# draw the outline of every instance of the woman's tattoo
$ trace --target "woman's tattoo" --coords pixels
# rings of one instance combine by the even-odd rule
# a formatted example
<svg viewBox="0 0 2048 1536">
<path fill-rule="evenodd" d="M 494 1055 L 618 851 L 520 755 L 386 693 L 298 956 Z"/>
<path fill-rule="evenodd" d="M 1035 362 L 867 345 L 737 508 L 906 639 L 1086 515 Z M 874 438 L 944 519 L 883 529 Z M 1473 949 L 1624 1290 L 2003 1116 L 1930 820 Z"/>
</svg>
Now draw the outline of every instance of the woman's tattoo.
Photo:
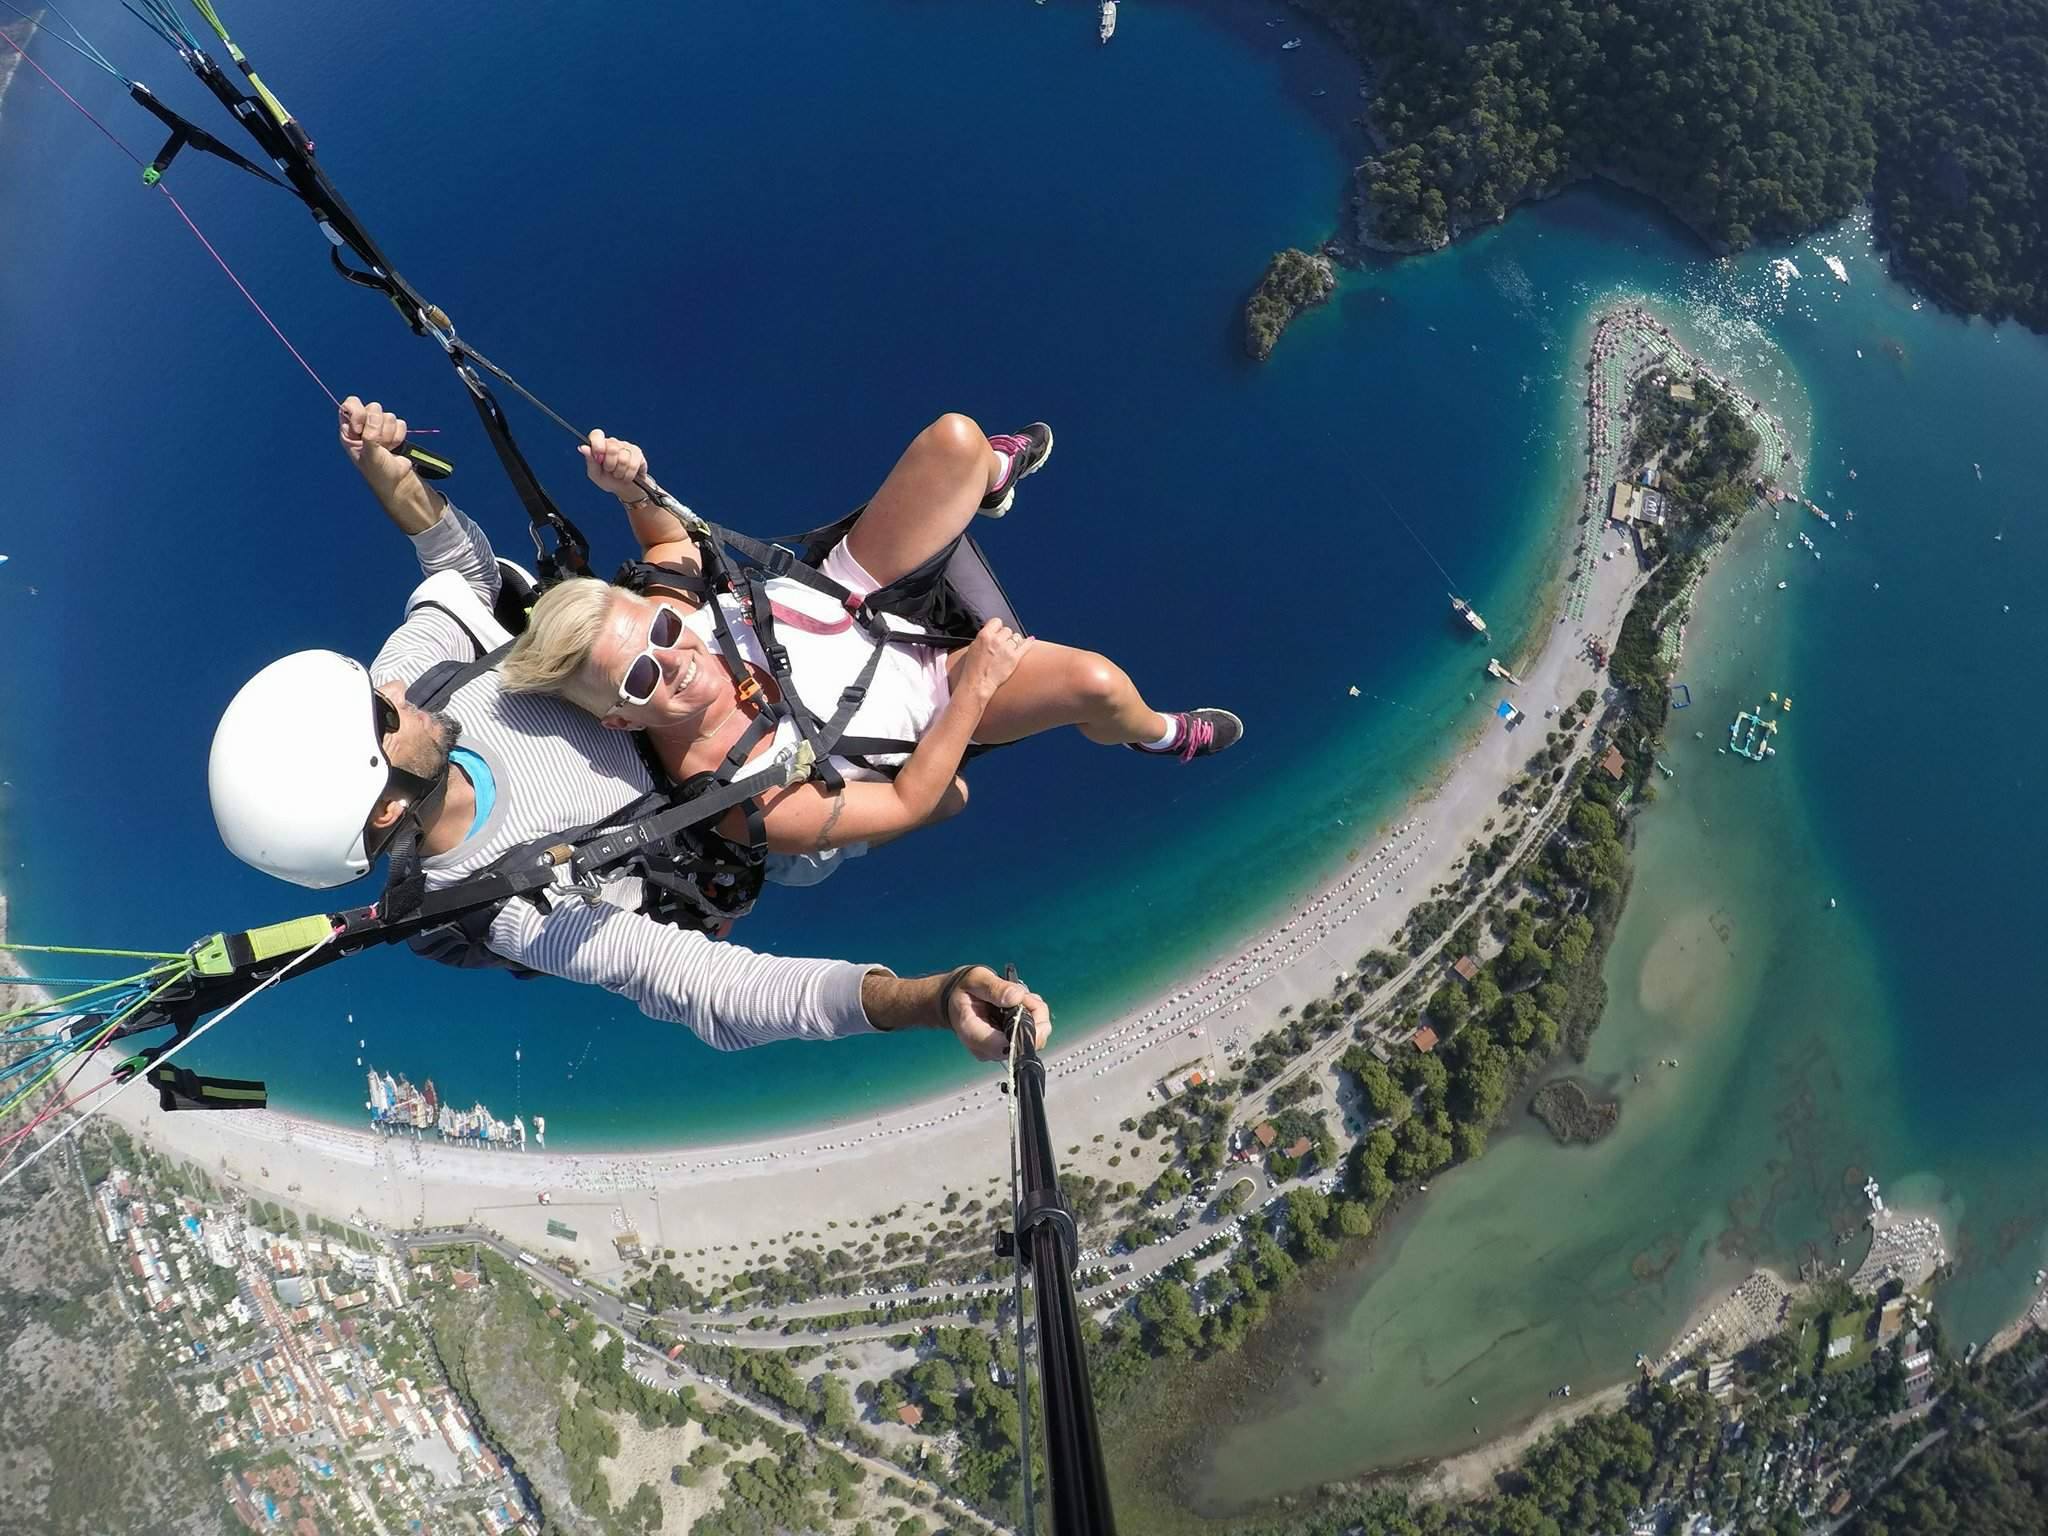
<svg viewBox="0 0 2048 1536">
<path fill-rule="evenodd" d="M 846 804 L 846 797 L 843 790 L 831 795 L 831 807 L 817 838 L 817 851 L 825 851 L 829 839 L 844 811 Z"/>
</svg>

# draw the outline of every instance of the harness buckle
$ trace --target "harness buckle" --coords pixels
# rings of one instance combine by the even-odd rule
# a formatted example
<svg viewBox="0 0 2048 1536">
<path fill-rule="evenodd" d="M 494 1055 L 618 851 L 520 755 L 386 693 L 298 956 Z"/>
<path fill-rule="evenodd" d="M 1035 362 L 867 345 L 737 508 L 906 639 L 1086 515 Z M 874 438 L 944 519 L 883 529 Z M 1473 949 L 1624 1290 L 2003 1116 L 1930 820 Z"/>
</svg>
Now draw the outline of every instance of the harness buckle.
<svg viewBox="0 0 2048 1536">
<path fill-rule="evenodd" d="M 810 777 L 815 767 L 816 759 L 814 745 L 808 740 L 804 740 L 787 753 L 784 770 L 784 788 L 803 782 Z"/>
<path fill-rule="evenodd" d="M 773 578 L 785 575 L 798 558 L 796 551 L 779 543 L 769 544 L 770 559 L 764 563 L 764 567 Z"/>
<path fill-rule="evenodd" d="M 761 695 L 762 686 L 758 678 L 750 675 L 735 685 L 736 700 L 741 704 L 748 704 Z"/>
</svg>

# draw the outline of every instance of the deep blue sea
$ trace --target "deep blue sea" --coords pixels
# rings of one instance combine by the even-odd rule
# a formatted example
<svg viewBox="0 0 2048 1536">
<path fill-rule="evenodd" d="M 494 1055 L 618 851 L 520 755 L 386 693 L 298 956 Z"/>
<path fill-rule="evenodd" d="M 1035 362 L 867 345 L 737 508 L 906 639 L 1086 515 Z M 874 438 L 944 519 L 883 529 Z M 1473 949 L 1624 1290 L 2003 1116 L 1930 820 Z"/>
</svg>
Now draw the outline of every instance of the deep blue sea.
<svg viewBox="0 0 2048 1536">
<path fill-rule="evenodd" d="M 1259 368 L 1242 358 L 1238 310 L 1272 249 L 1327 234 L 1351 159 L 1356 76 L 1322 41 L 1283 55 L 1262 13 L 1177 5 L 1126 9 L 1110 48 L 1074 4 L 659 6 L 635 0 L 586 16 L 534 7 L 238 6 L 228 20 L 394 260 L 477 344 L 579 420 L 644 441 L 664 482 L 708 514 L 768 533 L 822 523 L 865 496 L 915 430 L 949 408 L 1001 429 L 1042 415 L 1059 429 L 1059 456 L 985 541 L 1034 631 L 1115 655 L 1162 705 L 1229 704 L 1251 727 L 1239 750 L 1187 769 L 1048 738 L 978 763 L 970 812 L 747 919 L 747 942 L 922 968 L 1014 959 L 1072 1028 L 1102 1019 L 1314 881 L 1475 723 L 1470 653 L 1444 621 L 1444 582 L 1389 515 L 1399 505 L 1512 650 L 1541 618 L 1573 472 L 1571 345 L 1591 305 L 1614 292 L 1652 293 L 1812 434 L 1816 490 L 1860 515 L 1749 653 L 1724 630 L 1708 696 L 1794 679 L 1799 719 L 1768 794 L 1670 795 L 1701 847 L 1743 853 L 1749 943 L 1738 1009 L 1714 1017 L 1751 1076 L 1722 1084 L 1728 1180 L 1756 1180 L 1741 1258 L 1778 1257 L 1821 1229 L 1845 1161 L 1941 1179 L 1969 1261 L 1947 1305 L 1978 1336 L 2018 1297 L 2048 1222 L 2047 1048 L 2031 973 L 2034 877 L 2048 848 L 2032 798 L 2048 720 L 2033 702 L 2047 642 L 2037 456 L 2048 372 L 2041 338 L 1914 309 L 1853 228 L 1828 237 L 1852 262 L 1844 289 L 1801 247 L 1802 278 L 1781 296 L 1762 253 L 1716 265 L 1640 200 L 1580 191 L 1442 254 L 1356 273 Z M 333 447 L 331 409 L 134 170 L 38 80 L 20 77 L 0 109 L 0 553 L 5 878 L 18 938 L 168 947 L 319 904 L 237 865 L 219 846 L 205 805 L 204 756 L 218 709 L 258 665 L 301 645 L 373 652 L 416 577 L 409 555 Z M 944 1039 L 719 1055 L 595 991 L 442 971 L 402 955 L 370 955 L 293 985 L 207 1042 L 206 1063 L 269 1078 L 283 1105 L 353 1121 L 361 1056 L 499 1109 L 543 1113 L 563 1146 L 703 1140 L 912 1096 L 965 1070 Z M 523 526 L 437 350 L 327 271 L 323 241 L 286 196 L 189 154 L 171 176 L 190 211 L 329 382 L 401 406 L 461 463 L 451 491 L 513 553 Z M 88 0 L 73 14 L 119 61 L 197 117 L 211 105 L 112 0 Z M 610 559 L 625 535 L 554 429 L 513 404 L 528 450 Z M 1689 1233 L 1736 1196 L 1674 1139 L 1657 1221 Z M 147 154 L 154 127 L 68 53 L 43 61 Z M 1485 1327 L 1499 1300 L 1439 1285 L 1441 1333 Z M 1624 958 L 1655 957 L 1657 883 L 1646 866 Z M 1654 1057 L 1662 1014 L 1645 1007 L 1613 1037 Z M 1665 1310 L 1720 1274 L 1680 1268 Z M 1796 1056 L 1786 1044 L 1825 1024 L 1827 1051 Z M 1460 1177 L 1508 1179 L 1507 1149 Z M 1812 926 L 1826 893 L 1843 897 L 1839 923 Z M 1613 1233 L 1612 1264 L 1655 1235 Z"/>
<path fill-rule="evenodd" d="M 393 259 L 480 347 L 578 419 L 646 442 L 662 480 L 711 515 L 767 533 L 817 525 L 865 497 L 919 426 L 952 408 L 999 428 L 1043 416 L 1059 430 L 1058 460 L 986 543 L 1036 632 L 1110 652 L 1166 707 L 1226 703 L 1252 726 L 1231 756 L 1185 769 L 1059 738 L 995 756 L 975 770 L 972 814 L 866 861 L 858 877 L 767 904 L 744 927 L 753 945 L 879 960 L 904 971 L 1012 959 L 1078 1025 L 1139 994 L 1341 857 L 1343 831 L 1434 761 L 1467 687 L 1440 580 L 1376 497 L 1397 500 L 1497 627 L 1512 636 L 1531 606 L 1527 495 L 1554 455 L 1529 429 L 1476 447 L 1470 399 L 1529 361 L 1494 348 L 1519 300 L 1478 284 L 1425 359 L 1423 317 L 1370 293 L 1305 323 L 1292 344 L 1307 366 L 1257 370 L 1241 356 L 1238 310 L 1273 247 L 1323 234 L 1348 162 L 1306 92 L 1356 93 L 1341 60 L 1247 50 L 1204 13 L 1162 8 L 1104 50 L 1074 7 L 758 7 L 615 6 L 596 27 L 539 8 L 465 7 L 438 15 L 429 45 L 411 12 L 246 6 L 228 22 Z M 4 626 L 9 886 L 20 936 L 168 947 L 319 904 L 240 867 L 219 847 L 204 800 L 204 756 L 218 709 L 264 660 L 309 644 L 369 655 L 395 621 L 416 569 L 333 445 L 332 410 L 158 198 L 47 86 L 23 73 L 0 121 L 6 401 Z M 294 985 L 204 1059 L 268 1076 L 281 1103 L 353 1121 L 360 1107 L 357 1055 L 498 1108 L 543 1112 L 563 1146 L 708 1138 L 912 1095 L 967 1066 L 948 1040 L 724 1057 L 594 991 L 453 973 L 378 954 Z M 449 489 L 514 554 L 527 536 L 440 352 L 327 270 L 324 243 L 290 198 L 192 154 L 171 176 L 191 213 L 332 387 L 402 406 L 461 466 Z M 515 406 L 529 452 L 611 560 L 627 533 L 555 429 Z M 74 17 L 133 72 L 199 117 L 211 103 L 119 8 L 90 0 Z M 46 46 L 52 69 L 146 153 L 150 124 L 70 55 Z"/>
</svg>

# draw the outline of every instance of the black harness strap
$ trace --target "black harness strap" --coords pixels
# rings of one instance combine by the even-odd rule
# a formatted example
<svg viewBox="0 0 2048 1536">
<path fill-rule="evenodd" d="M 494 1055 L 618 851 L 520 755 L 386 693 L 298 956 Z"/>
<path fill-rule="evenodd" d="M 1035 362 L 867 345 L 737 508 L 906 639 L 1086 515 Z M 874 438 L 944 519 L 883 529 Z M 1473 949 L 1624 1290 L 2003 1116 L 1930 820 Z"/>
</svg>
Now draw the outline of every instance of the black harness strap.
<svg viewBox="0 0 2048 1536">
<path fill-rule="evenodd" d="M 826 788 L 837 791 L 843 787 L 843 778 L 831 764 L 818 720 L 796 689 L 788 651 L 779 641 L 765 577 L 757 570 L 747 572 L 746 600 L 751 613 L 752 626 L 778 688 L 788 717 L 816 755 L 815 772 Z M 867 682 L 871 680 L 882 644 L 878 641 L 858 682 L 854 686 L 864 698 Z M 850 719 L 852 710 L 843 710 L 844 716 Z"/>
<path fill-rule="evenodd" d="M 273 185 L 284 187 L 284 183 L 207 132 L 167 107 L 142 82 L 130 82 L 129 91 L 132 98 L 170 130 L 170 136 L 144 175 L 145 185 L 154 185 L 169 167 L 181 149 L 188 145 L 218 158 Z"/>
<path fill-rule="evenodd" d="M 481 655 L 487 648 L 484 642 L 463 618 L 447 605 L 432 599 L 423 599 L 413 605 L 413 612 L 424 607 L 441 613 L 453 622 L 470 642 L 473 649 Z"/>
<path fill-rule="evenodd" d="M 261 1081 L 205 1076 L 178 1065 L 167 1063 L 150 1067 L 146 1075 L 148 1083 L 158 1090 L 160 1108 L 166 1111 L 199 1109 L 204 1110 L 261 1109 L 267 1107 L 267 1090 Z"/>
<path fill-rule="evenodd" d="M 763 709 L 754 716 L 728 753 L 716 773 L 692 780 L 702 788 L 705 783 L 715 784 L 731 780 L 745 767 L 757 743 L 773 733 L 777 721 L 769 709 Z M 767 852 L 765 814 L 757 800 L 750 799 L 740 808 L 743 814 L 750 856 L 757 864 L 765 859 Z"/>
<path fill-rule="evenodd" d="M 711 602 L 715 594 L 700 572 L 691 572 L 682 566 L 638 560 L 624 562 L 613 578 L 613 584 L 644 593 L 651 588 L 660 588 L 690 599 L 700 605 Z"/>
<path fill-rule="evenodd" d="M 486 652 L 474 635 L 469 635 L 480 654 L 470 662 L 462 663 L 449 659 L 428 667 L 406 690 L 406 701 L 423 710 L 432 711 L 438 709 L 461 688 L 476 678 L 494 669 L 511 649 L 513 641 Z M 416 605 L 420 607 L 432 607 L 455 618 L 445 607 L 429 600 Z M 469 634 L 467 626 L 462 624 L 465 634 Z"/>
</svg>

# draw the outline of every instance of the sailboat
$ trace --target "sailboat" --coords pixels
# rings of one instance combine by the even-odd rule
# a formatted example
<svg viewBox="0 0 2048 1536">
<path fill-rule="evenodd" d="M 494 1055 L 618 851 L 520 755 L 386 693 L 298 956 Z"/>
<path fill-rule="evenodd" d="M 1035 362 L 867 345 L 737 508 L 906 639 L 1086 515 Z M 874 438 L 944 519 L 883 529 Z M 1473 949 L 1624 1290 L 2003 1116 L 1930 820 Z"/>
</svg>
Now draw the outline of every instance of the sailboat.
<svg viewBox="0 0 2048 1536">
<path fill-rule="evenodd" d="M 1476 633 L 1484 634 L 1488 631 L 1484 620 L 1470 604 L 1453 593 L 1450 597 L 1452 611 L 1466 622 Z"/>
</svg>

